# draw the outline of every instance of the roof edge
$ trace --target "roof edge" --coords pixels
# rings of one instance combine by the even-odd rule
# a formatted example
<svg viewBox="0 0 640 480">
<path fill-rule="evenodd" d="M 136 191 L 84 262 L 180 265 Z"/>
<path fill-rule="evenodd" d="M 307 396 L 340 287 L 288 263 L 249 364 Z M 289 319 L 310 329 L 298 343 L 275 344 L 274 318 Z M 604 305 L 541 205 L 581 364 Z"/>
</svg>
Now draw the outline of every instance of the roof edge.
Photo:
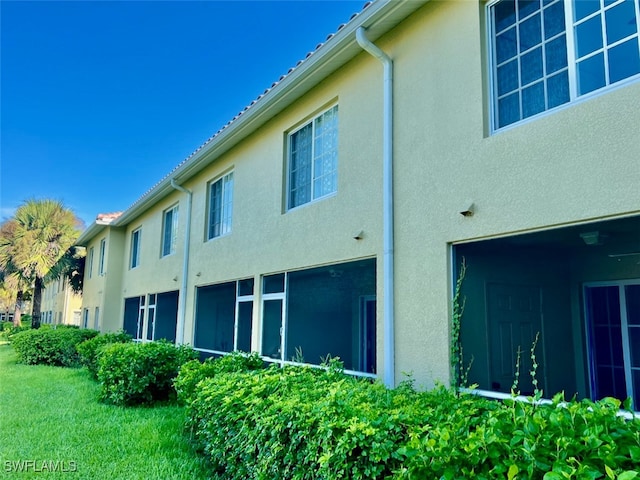
<svg viewBox="0 0 640 480">
<path fill-rule="evenodd" d="M 123 226 L 141 214 L 172 191 L 171 180 L 182 183 L 196 175 L 210 162 L 226 152 L 274 116 L 286 108 L 329 75 L 362 52 L 355 38 L 355 31 L 362 26 L 369 30 L 369 37 L 373 42 L 391 29 L 430 0 L 379 0 L 367 4 L 345 24 L 341 25 L 337 32 L 328 36 L 327 40 L 291 69 L 261 95 L 152 187 L 110 224 L 114 226 Z M 333 68 L 329 65 L 337 59 L 338 66 Z M 79 239 L 85 239 L 84 232 Z M 87 231 L 92 230 L 93 224 Z"/>
<path fill-rule="evenodd" d="M 109 223 L 99 222 L 96 219 L 89 227 L 85 229 L 75 242 L 74 246 L 80 246 L 87 247 L 89 242 L 95 237 L 103 230 L 109 225 Z"/>
</svg>

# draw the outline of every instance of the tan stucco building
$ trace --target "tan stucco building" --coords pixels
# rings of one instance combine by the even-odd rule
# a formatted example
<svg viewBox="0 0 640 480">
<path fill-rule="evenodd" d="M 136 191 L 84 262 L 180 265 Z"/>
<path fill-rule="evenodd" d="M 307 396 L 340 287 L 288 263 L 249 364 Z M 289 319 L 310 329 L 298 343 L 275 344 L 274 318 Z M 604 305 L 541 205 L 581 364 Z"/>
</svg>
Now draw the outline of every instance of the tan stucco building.
<svg viewBox="0 0 640 480">
<path fill-rule="evenodd" d="M 74 293 L 72 289 L 64 277 L 46 284 L 42 292 L 41 315 L 41 322 L 53 325 L 69 325 L 82 326 L 81 319 L 81 315 L 82 295 Z"/>
<path fill-rule="evenodd" d="M 640 397 L 640 12 L 638 1 L 585 5 L 568 0 L 538 2 L 418 1 L 374 1 L 118 217 L 91 225 L 78 241 L 88 249 L 83 306 L 89 327 L 97 311 L 101 330 L 125 329 L 139 339 L 164 339 L 193 345 L 205 355 L 220 355 L 235 349 L 259 351 L 268 362 L 320 363 L 327 355 L 340 356 L 349 372 L 382 378 L 388 385 L 399 383 L 408 372 L 423 386 L 450 382 L 450 320 L 453 291 L 462 258 L 468 267 L 462 290 L 466 300 L 461 342 L 466 359 L 473 358 L 468 379 L 486 393 L 510 391 L 519 348 L 524 372 L 528 372 L 529 350 L 536 336 L 540 386 L 550 395 L 558 390 L 584 397 Z M 588 30 L 596 22 L 601 33 L 599 45 Z M 524 373 L 519 387 L 524 394 L 532 388 Z"/>
</svg>

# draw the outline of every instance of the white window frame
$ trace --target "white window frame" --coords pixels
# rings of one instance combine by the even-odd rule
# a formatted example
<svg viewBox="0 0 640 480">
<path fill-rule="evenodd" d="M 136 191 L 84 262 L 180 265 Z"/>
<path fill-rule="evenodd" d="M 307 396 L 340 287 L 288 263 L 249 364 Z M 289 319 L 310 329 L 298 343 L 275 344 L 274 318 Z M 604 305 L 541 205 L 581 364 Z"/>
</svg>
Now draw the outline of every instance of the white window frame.
<svg viewBox="0 0 640 480">
<path fill-rule="evenodd" d="M 89 252 L 87 259 L 88 263 L 88 278 L 92 278 L 93 274 L 94 253 L 94 246 L 90 247 Z"/>
<path fill-rule="evenodd" d="M 288 276 L 287 272 L 279 272 L 284 274 L 284 284 L 282 292 L 266 293 L 261 293 L 260 304 L 261 302 L 259 337 L 259 351 L 262 358 L 265 362 L 278 364 L 283 367 L 286 364 L 292 364 L 295 362 L 287 362 L 284 356 L 285 354 L 287 327 L 287 298 Z M 267 357 L 263 352 L 264 322 L 265 302 L 270 300 L 281 301 L 282 307 L 280 333 L 280 358 Z M 261 276 L 259 286 L 261 292 L 263 292 L 265 278 L 273 275 L 277 275 L 280 273 L 276 273 Z"/>
<path fill-rule="evenodd" d="M 137 268 L 140 264 L 141 252 L 140 254 L 141 246 L 141 227 L 137 228 L 131 232 L 130 258 L 129 266 L 131 270 L 132 269 Z"/>
<path fill-rule="evenodd" d="M 284 273 L 284 286 L 282 292 L 268 293 L 261 293 L 260 297 L 260 324 L 258 329 L 259 333 L 259 346 L 258 350 L 262 359 L 266 363 L 274 363 L 282 367 L 287 365 L 304 366 L 321 369 L 326 367 L 321 365 L 303 362 L 298 362 L 286 359 L 285 354 L 287 342 L 288 316 L 287 309 L 288 299 L 289 273 L 292 271 L 266 274 L 261 276 L 259 286 L 261 292 L 263 291 L 265 277 L 276 275 L 280 273 Z M 263 355 L 264 317 L 265 310 L 264 302 L 269 300 L 282 301 L 282 308 L 280 332 L 281 337 L 280 342 L 280 358 L 275 358 Z M 359 371 L 360 370 L 345 369 L 344 373 L 354 376 L 374 379 L 378 378 L 378 374 Z M 373 296 L 367 296 L 370 298 L 376 298 Z M 254 293 L 256 288 L 254 284 Z"/>
<path fill-rule="evenodd" d="M 163 212 L 162 231 L 161 250 L 160 254 L 161 258 L 174 254 L 176 251 L 177 236 L 178 230 L 179 206 L 177 203 Z M 167 223 L 167 217 L 171 212 L 171 223 Z M 167 228 L 170 228 L 169 236 L 167 245 Z"/>
<path fill-rule="evenodd" d="M 241 280 L 236 281 L 236 304 L 235 308 L 234 331 L 234 351 L 238 351 L 238 341 L 239 319 L 240 303 L 247 303 L 251 302 L 252 306 L 252 311 L 255 307 L 254 298 L 255 294 L 256 284 L 255 279 L 251 278 L 254 282 L 253 287 L 253 294 L 247 295 L 240 295 L 240 284 Z"/>
<path fill-rule="evenodd" d="M 140 342 L 145 341 L 146 317 L 146 295 L 138 296 L 138 315 L 136 329 L 136 336 L 133 341 Z"/>
<path fill-rule="evenodd" d="M 230 171 L 209 182 L 207 186 L 207 201 L 205 242 L 211 240 L 230 234 L 232 230 L 234 182 L 235 184 L 234 171 Z M 213 219 L 214 211 L 214 198 L 218 198 L 220 205 L 218 218 Z M 214 196 L 212 191 L 217 184 L 220 184 L 220 194 Z M 219 225 L 219 231 L 215 231 L 215 225 Z"/>
<path fill-rule="evenodd" d="M 316 141 L 316 126 L 319 119 L 332 110 L 335 110 L 335 115 L 337 119 L 335 135 L 339 136 L 339 113 L 338 104 L 335 104 L 324 110 L 287 134 L 287 150 L 286 154 L 287 158 L 286 165 L 286 204 L 287 210 L 291 210 L 313 203 L 317 201 L 337 194 L 338 174 L 338 163 L 339 139 L 336 140 L 335 147 L 336 160 L 332 174 L 334 178 L 335 187 L 333 191 L 322 194 L 318 194 L 315 190 L 315 183 Z M 310 125 L 312 129 L 311 138 L 311 155 L 309 172 L 310 176 L 310 197 L 308 201 L 293 205 L 292 198 L 292 182 L 291 177 L 292 173 L 291 169 L 292 165 L 292 142 L 293 136 Z"/>
<path fill-rule="evenodd" d="M 491 133 L 505 130 L 552 113 L 588 99 L 622 87 L 640 80 L 640 73 L 636 74 L 613 83 L 609 80 L 608 57 L 606 51 L 610 48 L 626 42 L 635 36 L 640 46 L 640 1 L 635 0 L 636 24 L 636 33 L 616 41 L 609 45 L 606 38 L 603 19 L 603 47 L 580 58 L 582 60 L 598 54 L 605 50 L 605 69 L 606 82 L 604 86 L 581 95 L 578 92 L 578 83 L 576 49 L 576 38 L 575 27 L 599 14 L 595 12 L 574 23 L 573 0 L 557 0 L 564 4 L 566 45 L 567 53 L 569 100 L 566 102 L 513 122 L 503 126 L 499 126 L 496 64 L 497 60 L 495 56 L 496 49 L 495 44 L 496 33 L 493 26 L 493 16 L 492 9 L 503 0 L 495 0 L 487 3 L 485 11 L 486 22 L 489 82 L 490 94 L 490 116 Z M 622 3 L 625 0 L 616 0 L 615 4 L 608 5 L 598 11 L 604 16 L 605 11 Z M 545 79 L 558 73 L 554 72 L 550 75 L 544 75 L 540 78 Z M 521 58 L 524 52 L 519 52 L 515 58 Z M 523 90 L 524 86 L 519 84 L 517 91 Z M 545 92 L 545 106 L 548 100 Z M 544 5 L 547 9 L 550 5 Z"/>
<path fill-rule="evenodd" d="M 255 291 L 256 287 L 256 280 L 252 277 L 236 280 L 232 280 L 229 282 L 221 282 L 224 283 L 235 283 L 235 308 L 234 325 L 233 350 L 230 352 L 220 350 L 208 349 L 194 346 L 194 350 L 217 355 L 227 355 L 236 351 L 238 351 L 238 335 L 239 313 L 239 307 L 240 303 L 251 302 L 252 304 L 252 308 L 255 312 L 256 305 L 254 301 L 256 297 Z M 240 282 L 250 279 L 254 280 L 254 293 L 249 295 L 240 295 Z M 212 284 L 210 285 L 201 285 L 196 288 L 219 285 L 221 284 Z M 256 327 L 252 325 L 252 338 L 253 336 L 253 331 Z"/>
<path fill-rule="evenodd" d="M 100 242 L 99 259 L 99 276 L 104 276 L 106 272 L 105 273 L 105 268 L 106 246 L 106 238 L 102 238 Z"/>
<path fill-rule="evenodd" d="M 620 310 L 621 330 L 623 350 L 623 357 L 625 376 L 625 384 L 628 397 L 633 397 L 633 370 L 637 370 L 637 367 L 632 367 L 631 362 L 631 345 L 629 339 L 629 332 L 628 317 L 625 286 L 640 284 L 640 278 L 608 281 L 584 282 L 582 290 L 584 319 L 584 324 L 585 332 L 590 332 L 590 319 L 586 313 L 588 311 L 586 290 L 590 287 L 617 287 L 618 291 Z M 591 383 L 594 377 L 593 367 L 592 363 L 593 353 L 587 346 L 586 353 L 587 355 L 588 377 L 590 385 L 590 390 L 593 386 Z M 640 411 L 639 406 L 634 404 L 634 411 Z M 586 337 L 589 338 L 589 333 Z"/>
<path fill-rule="evenodd" d="M 155 337 L 156 323 L 157 319 L 156 316 L 157 294 L 148 294 L 146 297 L 146 309 L 144 313 L 144 328 L 143 337 L 142 341 L 155 341 Z M 149 334 L 151 334 L 151 338 L 149 338 Z M 152 330 L 149 333 L 149 328 Z"/>
</svg>

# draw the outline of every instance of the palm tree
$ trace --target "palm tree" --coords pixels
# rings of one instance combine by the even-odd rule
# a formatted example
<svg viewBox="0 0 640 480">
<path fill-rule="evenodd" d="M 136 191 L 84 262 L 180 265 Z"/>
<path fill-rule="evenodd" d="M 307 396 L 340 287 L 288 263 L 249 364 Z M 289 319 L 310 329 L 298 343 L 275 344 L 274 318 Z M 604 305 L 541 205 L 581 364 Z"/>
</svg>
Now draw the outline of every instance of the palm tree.
<svg viewBox="0 0 640 480">
<path fill-rule="evenodd" d="M 29 288 L 31 281 L 27 278 L 25 278 L 15 262 L 15 258 L 18 246 L 16 244 L 15 231 L 18 225 L 14 218 L 4 222 L 0 227 L 0 278 L 3 288 L 11 294 L 15 300 L 14 305 L 14 309 L 13 322 L 15 326 L 20 326 L 24 294 L 25 290 Z"/>
<path fill-rule="evenodd" d="M 18 208 L 14 216 L 15 226 L 13 233 L 13 241 L 12 268 L 16 270 L 22 278 L 29 280 L 33 286 L 32 328 L 39 328 L 40 324 L 42 292 L 45 277 L 54 266 L 69 249 L 78 237 L 82 223 L 75 215 L 60 202 L 52 200 L 29 200 Z M 0 263 L 4 257 L 0 255 Z"/>
<path fill-rule="evenodd" d="M 86 252 L 85 247 L 75 246 L 71 246 L 58 261 L 49 271 L 44 279 L 46 283 L 62 278 L 65 278 L 74 293 L 82 295 Z"/>
</svg>

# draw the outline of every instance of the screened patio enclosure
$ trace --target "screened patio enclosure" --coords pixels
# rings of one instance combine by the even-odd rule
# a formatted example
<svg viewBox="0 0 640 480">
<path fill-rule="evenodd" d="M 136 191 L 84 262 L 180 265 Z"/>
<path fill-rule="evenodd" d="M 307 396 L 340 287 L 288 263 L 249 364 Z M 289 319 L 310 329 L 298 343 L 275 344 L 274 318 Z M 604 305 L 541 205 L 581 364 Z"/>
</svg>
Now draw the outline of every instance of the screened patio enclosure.
<svg viewBox="0 0 640 480">
<path fill-rule="evenodd" d="M 465 366 L 471 362 L 469 384 L 477 383 L 480 389 L 509 393 L 514 385 L 518 360 L 520 365 L 517 388 L 524 396 L 533 393 L 532 352 L 538 364 L 535 376 L 547 399 L 562 390 L 570 397 L 599 399 L 608 396 L 624 399 L 631 397 L 637 411 L 640 404 L 640 216 L 624 218 L 452 246 L 456 273 L 464 258 L 467 268 L 462 290 L 466 303 L 462 321 L 461 334 Z"/>
<path fill-rule="evenodd" d="M 176 334 L 178 303 L 179 291 L 174 291 L 125 298 L 124 307 L 123 330 L 137 340 L 158 340 L 163 339 L 173 343 L 176 339 Z"/>
<path fill-rule="evenodd" d="M 270 361 L 288 362 L 292 361 L 318 365 L 330 358 L 339 357 L 346 370 L 371 375 L 376 374 L 376 275 L 375 258 L 265 276 L 262 280 L 262 329 L 261 354 Z"/>
</svg>

